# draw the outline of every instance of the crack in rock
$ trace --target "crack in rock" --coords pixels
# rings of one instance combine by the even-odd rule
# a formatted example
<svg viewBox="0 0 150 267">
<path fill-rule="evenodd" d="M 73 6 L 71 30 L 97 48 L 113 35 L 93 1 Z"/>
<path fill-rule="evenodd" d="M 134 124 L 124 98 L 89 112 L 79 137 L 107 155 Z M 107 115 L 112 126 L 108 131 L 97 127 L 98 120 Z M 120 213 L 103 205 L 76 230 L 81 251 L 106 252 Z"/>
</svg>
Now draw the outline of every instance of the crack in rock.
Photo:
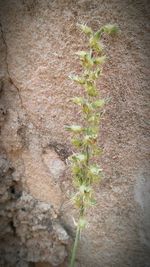
<svg viewBox="0 0 150 267">
<path fill-rule="evenodd" d="M 15 87 L 18 93 L 19 98 L 22 106 L 23 108 L 22 96 L 21 98 L 20 90 L 16 85 L 11 77 L 9 69 L 8 58 L 8 47 L 5 36 L 2 24 L 0 21 L 1 34 L 2 38 L 5 48 L 5 60 L 7 73 L 9 82 Z"/>
</svg>

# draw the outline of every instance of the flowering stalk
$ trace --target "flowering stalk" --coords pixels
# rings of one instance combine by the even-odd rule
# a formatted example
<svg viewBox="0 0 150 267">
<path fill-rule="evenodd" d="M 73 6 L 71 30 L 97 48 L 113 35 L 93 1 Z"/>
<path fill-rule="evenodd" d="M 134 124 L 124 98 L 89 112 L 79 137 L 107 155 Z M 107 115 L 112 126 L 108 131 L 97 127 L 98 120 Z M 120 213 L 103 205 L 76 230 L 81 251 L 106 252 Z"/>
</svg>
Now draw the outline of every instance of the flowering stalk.
<svg viewBox="0 0 150 267">
<path fill-rule="evenodd" d="M 73 202 L 78 210 L 78 222 L 76 226 L 76 235 L 72 252 L 71 258 L 70 267 L 74 267 L 77 249 L 81 231 L 85 228 L 86 225 L 85 214 L 88 207 L 94 205 L 96 201 L 93 196 L 94 192 L 92 187 L 94 183 L 95 183 L 101 179 L 101 174 L 102 170 L 98 165 L 94 163 L 95 156 L 100 154 L 101 150 L 102 149 L 98 149 L 97 141 L 101 116 L 101 111 L 105 104 L 105 99 L 99 98 L 98 95 L 98 91 L 96 87 L 96 80 L 101 76 L 102 72 L 102 67 L 105 62 L 106 58 L 101 40 L 103 33 L 110 34 L 115 34 L 117 31 L 117 26 L 109 24 L 100 28 L 97 32 L 93 32 L 93 30 L 85 25 L 79 25 L 82 32 L 85 33 L 88 38 L 89 51 L 79 51 L 75 54 L 78 56 L 83 69 L 81 75 L 71 75 L 70 78 L 78 84 L 82 86 L 84 90 L 85 97 L 73 97 L 72 102 L 79 106 L 82 111 L 84 121 L 83 125 L 76 125 L 66 126 L 66 130 L 70 131 L 73 135 L 72 142 L 73 146 L 77 149 L 78 152 L 73 154 L 70 158 L 73 180 L 73 184 L 76 189 L 76 192 L 73 198 Z"/>
</svg>

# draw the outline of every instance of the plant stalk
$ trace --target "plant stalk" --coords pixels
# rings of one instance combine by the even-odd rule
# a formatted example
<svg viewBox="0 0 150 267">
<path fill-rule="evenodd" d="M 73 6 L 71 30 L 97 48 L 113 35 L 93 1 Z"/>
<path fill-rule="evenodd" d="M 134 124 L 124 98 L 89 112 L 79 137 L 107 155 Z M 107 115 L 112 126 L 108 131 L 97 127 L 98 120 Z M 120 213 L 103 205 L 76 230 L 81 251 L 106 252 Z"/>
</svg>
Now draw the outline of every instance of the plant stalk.
<svg viewBox="0 0 150 267">
<path fill-rule="evenodd" d="M 76 134 L 81 134 L 74 144 L 80 151 L 79 155 L 75 153 L 75 157 L 72 157 L 73 174 L 74 180 L 75 178 L 77 192 L 74 197 L 74 201 L 76 205 L 79 210 L 79 218 L 78 223 L 76 227 L 76 233 L 71 255 L 70 263 L 69 267 L 74 267 L 75 263 L 76 255 L 81 232 L 86 225 L 86 221 L 84 219 L 84 215 L 87 207 L 93 204 L 92 191 L 92 185 L 96 179 L 95 178 L 99 179 L 99 172 L 100 170 L 98 165 L 94 164 L 95 160 L 92 156 L 94 155 L 95 143 L 97 140 L 98 128 L 97 115 L 98 110 L 103 107 L 102 103 L 105 103 L 104 99 L 96 99 L 98 92 L 96 85 L 96 80 L 101 73 L 103 62 L 104 64 L 105 55 L 103 56 L 102 48 L 102 44 L 100 38 L 103 32 L 109 34 L 113 34 L 118 31 L 114 25 L 108 24 L 102 27 L 101 27 L 99 31 L 93 32 L 91 28 L 84 25 L 80 25 L 81 30 L 90 38 L 89 41 L 90 51 L 79 51 L 76 53 L 80 58 L 81 65 L 83 66 L 83 72 L 82 76 L 73 76 L 72 79 L 80 84 L 84 87 L 84 97 L 77 97 L 75 103 L 81 106 L 84 114 L 84 119 L 83 128 L 79 125 L 73 125 L 66 128 Z M 90 118 L 92 114 L 93 118 L 91 121 Z M 99 69 L 96 65 L 100 65 Z M 80 138 L 81 140 L 81 147 L 80 144 Z M 93 139 L 93 134 L 95 136 Z M 91 166 L 91 162 L 93 163 Z"/>
<path fill-rule="evenodd" d="M 89 155 L 90 157 L 89 152 L 89 146 L 87 146 L 86 149 L 87 159 L 86 164 L 86 168 L 89 164 Z"/>
<path fill-rule="evenodd" d="M 76 230 L 76 235 L 72 251 L 70 264 L 69 267 L 74 267 L 76 255 L 77 247 L 78 247 L 78 243 L 80 235 L 80 227 L 79 222 Z"/>
</svg>

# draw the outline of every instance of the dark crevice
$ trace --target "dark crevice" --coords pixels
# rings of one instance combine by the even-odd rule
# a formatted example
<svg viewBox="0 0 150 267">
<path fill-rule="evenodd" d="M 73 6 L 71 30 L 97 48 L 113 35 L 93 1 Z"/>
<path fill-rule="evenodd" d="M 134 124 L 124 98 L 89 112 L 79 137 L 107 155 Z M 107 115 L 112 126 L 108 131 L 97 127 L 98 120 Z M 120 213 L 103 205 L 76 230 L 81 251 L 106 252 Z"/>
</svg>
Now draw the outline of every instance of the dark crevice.
<svg viewBox="0 0 150 267">
<path fill-rule="evenodd" d="M 5 58 L 4 58 L 6 66 L 7 78 L 10 84 L 13 85 L 16 90 L 19 100 L 22 110 L 24 111 L 27 119 L 27 122 L 31 122 L 29 114 L 26 112 L 26 108 L 23 103 L 23 100 L 22 100 L 20 88 L 18 87 L 14 81 L 11 76 L 10 69 L 8 62 L 8 50 L 9 52 L 8 46 L 6 41 L 6 37 L 4 31 L 2 23 L 0 21 L 0 28 L 2 40 L 5 48 Z M 25 127 L 27 126 L 22 126 L 19 131 L 18 134 L 21 134 L 22 140 L 23 140 L 23 145 L 25 145 L 24 143 L 25 143 L 23 134 L 24 134 L 26 129 Z M 4 86 L 4 82 L 2 81 L 1 80 L 0 87 L 0 94 L 1 92 L 2 91 Z M 32 124 L 33 124 L 35 128 L 37 128 L 34 122 L 32 120 Z M 19 114 L 18 110 L 17 112 L 18 114 L 18 118 L 20 117 Z"/>
<path fill-rule="evenodd" d="M 4 84 L 3 80 L 0 80 L 0 97 L 3 91 L 4 85 Z"/>
<path fill-rule="evenodd" d="M 55 149 L 53 150 L 57 153 L 61 160 L 65 162 L 68 157 L 72 154 L 69 148 L 64 144 L 56 142 L 50 142 L 48 145 L 48 147 L 51 149 Z"/>
<path fill-rule="evenodd" d="M 14 183 L 10 186 L 9 191 L 13 199 L 17 199 L 21 197 L 22 195 L 22 187 L 20 183 L 14 182 L 12 182 Z"/>
<path fill-rule="evenodd" d="M 29 262 L 28 265 L 30 267 L 35 267 L 35 263 L 33 262 Z"/>
<path fill-rule="evenodd" d="M 6 41 L 4 32 L 3 27 L 1 22 L 0 21 L 1 34 L 3 42 L 5 47 L 5 52 L 6 50 L 5 55 L 5 60 L 7 73 L 8 77 L 8 81 L 15 87 L 18 93 L 19 98 L 22 106 L 22 103 L 23 105 L 22 100 L 20 93 L 20 90 L 16 85 L 12 79 L 10 74 L 8 60 L 8 48 L 7 43 Z"/>
<path fill-rule="evenodd" d="M 14 222 L 12 221 L 10 221 L 9 224 L 13 232 L 14 236 L 16 235 L 16 227 L 14 226 Z"/>
</svg>

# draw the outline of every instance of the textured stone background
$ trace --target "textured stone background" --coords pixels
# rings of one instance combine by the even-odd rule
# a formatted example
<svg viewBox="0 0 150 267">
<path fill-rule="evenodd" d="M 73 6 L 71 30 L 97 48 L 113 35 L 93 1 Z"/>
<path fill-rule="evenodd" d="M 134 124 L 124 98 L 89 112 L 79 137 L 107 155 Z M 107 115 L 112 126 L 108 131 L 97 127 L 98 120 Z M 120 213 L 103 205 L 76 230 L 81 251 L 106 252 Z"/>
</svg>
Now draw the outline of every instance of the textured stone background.
<svg viewBox="0 0 150 267">
<path fill-rule="evenodd" d="M 0 98 L 1 155 L 0 164 L 1 169 L 0 188 L 1 201 L 0 208 L 1 223 L 0 263 L 0 267 L 32 267 L 67 266 L 67 253 L 70 249 L 70 241 L 74 233 L 72 218 L 75 213 L 69 201 L 69 196 L 72 191 L 71 181 L 67 164 L 67 157 L 73 152 L 70 143 L 70 136 L 64 131 L 64 125 L 81 121 L 79 111 L 70 103 L 70 97 L 82 93 L 67 77 L 72 71 L 79 72 L 80 67 L 74 56 L 74 52 L 84 48 L 84 41 L 76 26 L 77 22 L 85 22 L 95 30 L 106 23 L 118 23 L 122 33 L 115 39 L 111 38 L 104 40 L 109 59 L 105 65 L 103 79 L 99 82 L 98 87 L 104 97 L 110 97 L 111 101 L 106 108 L 104 119 L 101 126 L 101 135 L 100 144 L 104 150 L 103 157 L 99 160 L 105 174 L 105 179 L 96 188 L 97 206 L 91 209 L 88 215 L 88 229 L 83 233 L 76 266 L 83 267 L 150 267 L 150 188 L 148 156 L 148 136 L 149 66 L 149 11 L 148 1 L 95 0 L 91 1 L 81 0 L 25 0 L 0 0 L 0 6 Z"/>
</svg>

